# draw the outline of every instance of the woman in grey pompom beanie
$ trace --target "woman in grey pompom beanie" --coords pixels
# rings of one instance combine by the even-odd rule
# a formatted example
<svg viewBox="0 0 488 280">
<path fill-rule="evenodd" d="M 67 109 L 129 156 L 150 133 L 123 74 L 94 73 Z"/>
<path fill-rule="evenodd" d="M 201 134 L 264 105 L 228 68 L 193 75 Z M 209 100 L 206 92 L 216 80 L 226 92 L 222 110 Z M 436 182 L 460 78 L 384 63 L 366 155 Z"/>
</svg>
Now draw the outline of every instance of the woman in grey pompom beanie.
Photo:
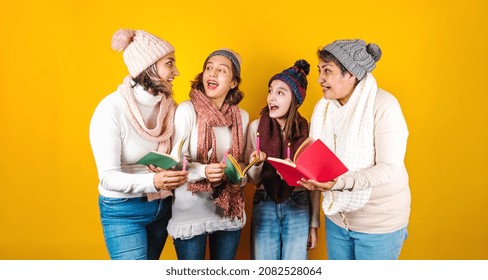
<svg viewBox="0 0 488 280">
<path fill-rule="evenodd" d="M 398 259 L 402 247 L 407 235 L 407 227 L 409 220 L 411 197 L 408 176 L 404 161 L 407 146 L 408 130 L 399 102 L 393 95 L 378 87 L 372 72 L 382 55 L 380 47 L 375 44 L 357 40 L 337 40 L 318 50 L 319 64 L 319 76 L 318 80 L 323 92 L 323 98 L 317 102 L 312 116 L 310 137 L 321 139 L 343 162 L 348 167 L 349 172 L 329 182 L 319 182 L 311 180 L 303 180 L 302 185 L 313 191 L 312 199 L 319 200 L 322 191 L 322 208 L 326 216 L 326 235 L 328 259 Z"/>
<path fill-rule="evenodd" d="M 105 97 L 98 105 L 92 117 L 90 125 L 90 141 L 98 172 L 99 207 L 102 226 L 106 245 L 111 259 L 121 259 L 125 260 L 144 259 L 155 260 L 159 259 L 168 235 L 166 228 L 171 215 L 172 190 L 186 182 L 188 171 L 182 171 L 155 169 L 151 172 L 144 166 L 136 162 L 154 149 L 161 153 L 171 153 L 174 128 L 173 123 L 176 105 L 172 95 L 172 82 L 179 73 L 175 63 L 175 51 L 172 45 L 160 38 L 145 31 L 120 29 L 112 37 L 112 48 L 117 51 L 123 51 L 123 57 L 129 73 L 118 87 L 116 91 Z"/>
</svg>

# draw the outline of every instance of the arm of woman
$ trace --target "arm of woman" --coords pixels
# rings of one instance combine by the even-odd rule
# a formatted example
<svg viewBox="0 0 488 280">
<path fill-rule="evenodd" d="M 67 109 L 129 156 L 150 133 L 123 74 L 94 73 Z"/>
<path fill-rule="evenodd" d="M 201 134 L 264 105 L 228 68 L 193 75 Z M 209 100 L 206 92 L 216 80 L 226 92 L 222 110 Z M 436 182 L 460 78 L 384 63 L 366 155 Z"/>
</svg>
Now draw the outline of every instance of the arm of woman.
<svg viewBox="0 0 488 280">
<path fill-rule="evenodd" d="M 320 224 L 320 197 L 321 193 L 318 191 L 310 191 L 309 200 L 310 198 L 310 219 L 309 232 L 309 236 L 307 244 L 307 248 L 310 250 L 316 248 L 317 238 L 317 228 L 319 228 Z"/>
<path fill-rule="evenodd" d="M 375 104 L 374 135 L 375 163 L 372 167 L 362 170 L 345 174 L 333 180 L 326 182 L 319 182 L 312 180 L 302 180 L 299 184 L 310 190 L 326 191 L 333 190 L 360 190 L 391 182 L 395 179 L 404 166 L 404 161 L 408 135 L 408 129 L 399 103 L 391 94 L 385 92 L 377 97 L 377 103 Z"/>
<path fill-rule="evenodd" d="M 132 174 L 134 173 L 123 172 L 121 159 L 122 155 L 122 145 L 121 138 L 124 133 L 122 126 L 131 125 L 127 123 L 123 124 L 124 119 L 119 116 L 125 116 L 119 112 L 120 108 L 117 108 L 116 104 L 111 103 L 105 99 L 99 104 L 92 117 L 90 125 L 89 134 L 90 141 L 97 168 L 100 184 L 105 190 L 127 193 L 145 193 L 156 192 L 153 182 L 154 174 L 150 173 Z"/>
<path fill-rule="evenodd" d="M 246 146 L 246 150 L 245 155 L 246 163 L 249 163 L 253 157 L 259 157 L 259 161 L 247 171 L 248 182 L 257 185 L 261 185 L 261 175 L 263 164 L 266 159 L 266 154 L 261 151 L 257 151 L 256 141 L 257 137 L 257 131 L 259 123 L 259 120 L 255 120 L 250 123 L 247 134 Z"/>
<path fill-rule="evenodd" d="M 404 161 L 406 150 L 408 134 L 408 129 L 399 103 L 391 94 L 381 95 L 379 91 L 377 98 L 377 108 L 375 108 L 374 144 L 375 150 L 375 165 L 370 168 L 359 171 L 346 174 L 338 178 L 333 188 L 338 190 L 365 189 L 393 181 L 404 167 Z"/>
</svg>

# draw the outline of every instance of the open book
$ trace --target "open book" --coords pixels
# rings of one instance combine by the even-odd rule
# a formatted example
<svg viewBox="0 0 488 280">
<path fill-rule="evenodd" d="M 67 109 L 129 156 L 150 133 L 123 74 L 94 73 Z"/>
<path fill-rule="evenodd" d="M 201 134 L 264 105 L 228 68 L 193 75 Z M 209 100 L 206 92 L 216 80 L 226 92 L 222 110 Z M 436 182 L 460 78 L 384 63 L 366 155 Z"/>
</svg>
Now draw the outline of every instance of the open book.
<svg viewBox="0 0 488 280">
<path fill-rule="evenodd" d="M 247 172 L 259 159 L 258 157 L 254 157 L 254 158 L 243 170 L 240 165 L 234 157 L 229 153 L 227 156 L 226 163 L 226 169 L 224 170 L 224 174 L 225 174 L 228 180 L 234 184 L 237 184 L 244 177 Z"/>
<path fill-rule="evenodd" d="M 313 138 L 307 138 L 297 150 L 294 157 L 293 162 L 278 158 L 268 157 L 267 161 L 278 171 L 289 186 L 298 186 L 297 182 L 302 178 L 315 180 L 319 182 L 325 182 L 334 179 L 348 171 L 348 169 L 330 149 L 319 139 L 314 141 Z"/>
<path fill-rule="evenodd" d="M 179 143 L 178 148 L 178 157 L 175 157 L 169 154 L 161 153 L 156 151 L 152 151 L 147 154 L 135 163 L 138 163 L 136 164 L 148 165 L 152 164 L 153 165 L 161 168 L 167 170 L 175 166 L 180 162 L 181 152 L 185 139 L 181 139 Z"/>
</svg>

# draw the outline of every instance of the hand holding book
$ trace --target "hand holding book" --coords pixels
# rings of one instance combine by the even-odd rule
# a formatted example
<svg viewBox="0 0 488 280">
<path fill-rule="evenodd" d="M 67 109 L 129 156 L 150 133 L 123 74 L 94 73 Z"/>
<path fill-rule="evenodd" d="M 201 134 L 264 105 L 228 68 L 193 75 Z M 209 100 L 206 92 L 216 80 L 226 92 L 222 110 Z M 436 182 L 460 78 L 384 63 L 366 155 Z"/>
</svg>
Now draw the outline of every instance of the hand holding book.
<svg viewBox="0 0 488 280">
<path fill-rule="evenodd" d="M 311 138 L 308 138 L 296 151 L 293 163 L 292 161 L 269 157 L 267 160 L 281 175 L 288 185 L 293 186 L 303 185 L 298 182 L 306 182 L 310 180 L 314 181 L 318 184 L 313 184 L 308 187 L 321 186 L 318 182 L 327 182 L 335 179 L 348 171 L 347 167 L 337 157 L 320 139 L 315 141 Z"/>
</svg>

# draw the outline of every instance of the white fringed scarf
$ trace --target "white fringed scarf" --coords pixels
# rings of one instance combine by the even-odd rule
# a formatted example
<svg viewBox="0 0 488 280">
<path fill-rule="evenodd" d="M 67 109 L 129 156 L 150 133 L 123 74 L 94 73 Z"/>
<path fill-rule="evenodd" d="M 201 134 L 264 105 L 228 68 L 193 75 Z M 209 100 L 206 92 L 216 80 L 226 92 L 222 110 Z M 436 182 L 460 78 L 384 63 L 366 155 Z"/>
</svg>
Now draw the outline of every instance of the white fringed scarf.
<svg viewBox="0 0 488 280">
<path fill-rule="evenodd" d="M 311 131 L 310 136 L 316 139 L 321 139 L 341 160 L 348 168 L 349 172 L 353 172 L 365 169 L 373 166 L 375 162 L 374 137 L 374 103 L 378 89 L 376 81 L 372 74 L 368 73 L 366 77 L 359 82 L 347 103 L 343 106 L 336 100 L 321 99 L 315 109 L 311 122 Z M 364 206 L 367 202 L 371 194 L 371 188 L 360 190 L 353 188 L 337 191 L 333 190 L 331 191 L 323 192 L 323 198 L 322 207 L 326 215 L 332 215 L 342 212 L 349 212 L 354 211 Z"/>
<path fill-rule="evenodd" d="M 171 148 L 171 138 L 174 130 L 173 121 L 176 108 L 176 104 L 173 98 L 167 98 L 164 94 L 161 97 L 159 112 L 157 118 L 157 126 L 149 130 L 146 125 L 134 97 L 134 89 L 132 86 L 132 78 L 128 75 L 122 84 L 118 86 L 118 91 L 123 95 L 125 111 L 130 122 L 139 135 L 146 139 L 159 142 L 157 152 L 169 153 Z M 156 199 L 163 199 L 172 195 L 172 192 L 168 190 L 161 190 L 156 193 L 147 193 L 148 201 Z"/>
</svg>

